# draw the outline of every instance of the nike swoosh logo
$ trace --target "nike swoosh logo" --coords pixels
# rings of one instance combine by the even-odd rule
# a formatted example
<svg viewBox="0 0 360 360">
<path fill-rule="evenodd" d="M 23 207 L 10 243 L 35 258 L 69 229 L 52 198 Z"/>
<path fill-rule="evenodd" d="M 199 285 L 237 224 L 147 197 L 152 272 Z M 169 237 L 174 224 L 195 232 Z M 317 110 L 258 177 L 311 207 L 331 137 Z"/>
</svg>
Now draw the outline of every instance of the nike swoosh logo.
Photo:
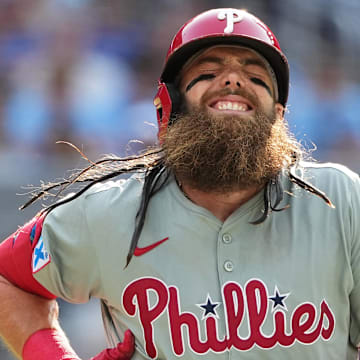
<svg viewBox="0 0 360 360">
<path fill-rule="evenodd" d="M 150 251 L 164 242 L 170 238 L 168 237 L 165 238 L 157 242 L 150 245 L 142 248 L 136 247 L 134 253 L 135 256 L 141 256 Z"/>
</svg>

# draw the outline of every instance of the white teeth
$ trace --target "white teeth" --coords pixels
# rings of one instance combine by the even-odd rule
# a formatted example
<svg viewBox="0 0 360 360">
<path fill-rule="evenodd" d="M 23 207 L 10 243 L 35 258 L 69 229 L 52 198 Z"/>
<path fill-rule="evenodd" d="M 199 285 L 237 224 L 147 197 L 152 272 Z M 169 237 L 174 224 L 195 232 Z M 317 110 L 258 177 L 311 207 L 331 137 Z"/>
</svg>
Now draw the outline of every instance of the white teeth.
<svg viewBox="0 0 360 360">
<path fill-rule="evenodd" d="M 230 110 L 239 111 L 243 111 L 243 112 L 248 110 L 248 106 L 247 105 L 243 103 L 233 102 L 219 102 L 216 107 L 217 109 L 222 110 Z"/>
</svg>

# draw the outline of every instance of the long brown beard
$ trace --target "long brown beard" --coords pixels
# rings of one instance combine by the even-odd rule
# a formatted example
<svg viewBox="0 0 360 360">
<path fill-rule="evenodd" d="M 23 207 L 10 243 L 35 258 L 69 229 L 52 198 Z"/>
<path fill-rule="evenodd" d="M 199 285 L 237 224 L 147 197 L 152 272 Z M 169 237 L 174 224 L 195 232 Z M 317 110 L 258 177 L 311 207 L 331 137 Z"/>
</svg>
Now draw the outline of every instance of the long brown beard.
<svg viewBox="0 0 360 360">
<path fill-rule="evenodd" d="M 256 100 L 252 98 L 252 103 L 256 103 L 256 114 L 252 117 L 239 115 L 235 116 L 224 115 L 214 116 L 202 107 L 194 109 L 183 115 L 179 116 L 169 128 L 163 140 L 163 145 L 166 165 L 172 169 L 178 179 L 199 190 L 225 193 L 243 188 L 262 185 L 268 180 L 275 177 L 283 167 L 290 164 L 295 152 L 300 153 L 300 148 L 289 132 L 285 120 L 280 117 L 276 117 L 274 107 L 268 115 L 262 110 Z"/>
</svg>

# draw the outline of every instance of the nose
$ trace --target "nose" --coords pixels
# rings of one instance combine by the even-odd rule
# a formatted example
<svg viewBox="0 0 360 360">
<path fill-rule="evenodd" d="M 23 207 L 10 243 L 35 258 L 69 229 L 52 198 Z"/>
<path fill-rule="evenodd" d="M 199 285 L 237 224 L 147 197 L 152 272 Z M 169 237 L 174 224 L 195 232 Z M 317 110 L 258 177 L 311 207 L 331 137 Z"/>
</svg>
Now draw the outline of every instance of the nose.
<svg viewBox="0 0 360 360">
<path fill-rule="evenodd" d="M 239 88 L 243 87 L 244 83 L 244 80 L 242 76 L 239 71 L 231 70 L 224 74 L 223 85 L 226 87 L 230 87 Z"/>
<path fill-rule="evenodd" d="M 226 87 L 233 85 L 231 84 L 235 84 L 237 87 L 241 87 L 241 85 L 239 81 L 233 82 L 229 80 L 225 81 L 225 86 L 228 86 Z"/>
</svg>

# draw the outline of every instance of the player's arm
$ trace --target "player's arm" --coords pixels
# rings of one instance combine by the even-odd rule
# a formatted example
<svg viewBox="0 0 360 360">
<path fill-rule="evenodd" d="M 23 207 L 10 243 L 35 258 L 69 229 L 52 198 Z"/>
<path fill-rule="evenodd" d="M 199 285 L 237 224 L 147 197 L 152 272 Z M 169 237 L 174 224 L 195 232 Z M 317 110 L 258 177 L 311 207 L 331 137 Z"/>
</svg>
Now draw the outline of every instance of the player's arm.
<svg viewBox="0 0 360 360">
<path fill-rule="evenodd" d="M 42 225 L 44 220 L 44 216 L 37 216 L 0 244 L 0 334 L 4 340 L 17 357 L 26 360 L 63 360 L 78 360 L 79 358 L 71 347 L 64 333 L 61 329 L 58 322 L 58 307 L 54 296 L 32 277 L 32 264 L 37 258 L 38 254 L 34 251 L 41 236 Z M 132 334 L 128 331 L 125 336 L 124 341 L 115 348 L 105 350 L 95 357 L 94 360 L 123 360 L 130 359 L 134 349 L 134 340 Z"/>
<path fill-rule="evenodd" d="M 12 284 L 2 276 L 0 276 L 0 333 L 7 344 L 17 357 L 21 358 L 24 345 L 26 341 L 33 334 L 42 329 L 60 329 L 57 319 L 58 317 L 58 307 L 56 301 L 26 292 Z"/>
<path fill-rule="evenodd" d="M 8 346 L 19 359 L 30 360 L 58 360 L 62 359 L 71 360 L 79 360 L 79 359 L 66 337 L 58 322 L 58 307 L 55 300 L 51 300 L 23 291 L 9 282 L 4 277 L 0 276 L 0 333 Z M 134 340 L 131 332 L 127 331 L 124 338 L 123 342 L 118 344 L 116 348 L 110 349 L 106 349 L 91 360 L 123 360 L 130 359 L 134 349 Z"/>
</svg>

